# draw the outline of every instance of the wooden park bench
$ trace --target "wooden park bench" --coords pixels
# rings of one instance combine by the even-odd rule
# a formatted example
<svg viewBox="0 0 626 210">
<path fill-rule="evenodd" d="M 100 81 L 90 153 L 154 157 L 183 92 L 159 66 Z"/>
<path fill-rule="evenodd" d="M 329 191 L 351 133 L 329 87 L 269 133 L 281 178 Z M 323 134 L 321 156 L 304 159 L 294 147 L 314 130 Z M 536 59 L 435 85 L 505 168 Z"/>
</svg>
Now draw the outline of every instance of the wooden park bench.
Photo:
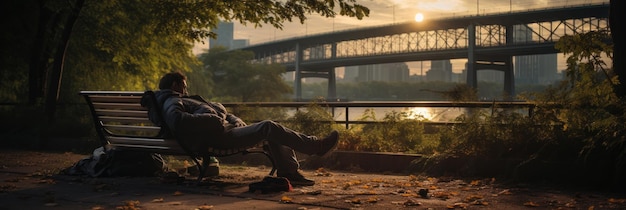
<svg viewBox="0 0 626 210">
<path fill-rule="evenodd" d="M 268 146 L 265 142 L 259 145 L 249 148 L 221 149 L 212 148 L 202 151 L 196 151 L 187 147 L 178 140 L 168 135 L 167 128 L 155 125 L 149 118 L 148 113 L 148 108 L 142 106 L 141 101 L 144 94 L 154 94 L 150 91 L 143 92 L 125 91 L 80 91 L 80 93 L 85 99 L 90 108 L 98 137 L 106 151 L 111 149 L 139 151 L 155 153 L 164 155 L 187 156 L 191 158 L 194 162 L 199 171 L 198 181 L 202 181 L 205 175 L 209 165 L 209 157 L 222 157 L 239 154 L 257 153 L 261 153 L 267 156 L 270 160 L 272 164 L 272 169 L 269 174 L 272 177 L 276 170 L 274 160 L 270 154 Z M 156 100 L 151 100 L 148 102 L 156 105 Z"/>
</svg>

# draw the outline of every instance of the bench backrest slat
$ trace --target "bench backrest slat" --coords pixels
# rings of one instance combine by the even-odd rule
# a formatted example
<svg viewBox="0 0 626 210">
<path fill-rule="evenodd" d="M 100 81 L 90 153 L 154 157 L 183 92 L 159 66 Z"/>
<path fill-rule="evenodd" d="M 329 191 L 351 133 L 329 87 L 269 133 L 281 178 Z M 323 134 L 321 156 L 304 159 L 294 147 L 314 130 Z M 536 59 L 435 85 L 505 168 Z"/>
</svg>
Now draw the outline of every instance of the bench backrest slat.
<svg viewBox="0 0 626 210">
<path fill-rule="evenodd" d="M 93 105 L 95 109 L 112 109 L 131 110 L 148 110 L 144 107 L 143 107 L 138 103 L 117 103 L 105 102 L 107 103 L 99 102 L 94 102 Z"/>
<path fill-rule="evenodd" d="M 146 111 L 127 110 L 123 110 L 113 109 L 114 110 L 108 109 L 96 109 L 96 114 L 97 114 L 101 116 L 110 116 L 129 117 L 144 118 L 148 115 Z"/>
<path fill-rule="evenodd" d="M 101 95 L 92 95 L 88 97 L 90 97 L 93 103 L 103 102 L 104 103 L 123 103 L 136 104 L 140 104 L 141 99 L 141 95 L 133 96 L 121 96 Z"/>
<path fill-rule="evenodd" d="M 155 133 L 155 134 L 159 132 L 161 128 L 156 126 L 143 126 L 123 125 L 119 125 L 103 124 L 104 127 L 109 130 L 116 130 L 128 132 L 151 132 Z M 112 132 L 115 133 L 117 132 Z"/>
<path fill-rule="evenodd" d="M 118 123 L 125 124 L 147 124 L 152 125 L 152 122 L 146 117 L 125 117 L 107 116 L 99 116 L 99 120 L 100 122 L 104 122 L 110 124 Z"/>
</svg>

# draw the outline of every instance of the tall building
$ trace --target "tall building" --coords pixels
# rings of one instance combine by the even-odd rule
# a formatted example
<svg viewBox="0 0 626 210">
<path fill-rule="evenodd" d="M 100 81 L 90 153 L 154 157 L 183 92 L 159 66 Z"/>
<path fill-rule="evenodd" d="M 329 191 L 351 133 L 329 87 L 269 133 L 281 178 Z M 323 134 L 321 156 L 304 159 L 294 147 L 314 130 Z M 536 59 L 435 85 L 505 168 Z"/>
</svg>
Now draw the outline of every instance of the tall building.
<svg viewBox="0 0 626 210">
<path fill-rule="evenodd" d="M 523 85 L 526 84 L 540 84 L 544 85 L 553 83 L 555 81 L 560 79 L 557 70 L 557 54 L 544 54 L 542 55 L 536 55 L 516 56 L 514 59 L 514 69 L 515 83 Z M 532 42 L 532 31 L 524 25 L 515 25 L 513 34 L 514 42 Z"/>
<path fill-rule="evenodd" d="M 344 81 L 354 81 L 358 82 L 377 81 L 395 82 L 402 81 L 409 81 L 409 77 L 410 71 L 406 63 L 388 63 L 384 64 L 377 64 L 345 67 L 344 76 Z"/>
<path fill-rule="evenodd" d="M 249 45 L 249 40 L 245 39 L 234 39 L 234 23 L 230 22 L 219 22 L 217 28 L 213 29 L 212 32 L 216 33 L 217 37 L 214 39 L 209 37 L 209 48 L 211 49 L 217 47 L 223 47 L 227 49 L 235 49 L 247 46 Z"/>
<path fill-rule="evenodd" d="M 431 61 L 431 69 L 429 69 L 426 73 L 426 80 L 429 81 L 436 81 L 451 82 L 452 80 L 452 65 L 450 61 L 451 60 L 433 60 L 435 61 Z"/>
</svg>

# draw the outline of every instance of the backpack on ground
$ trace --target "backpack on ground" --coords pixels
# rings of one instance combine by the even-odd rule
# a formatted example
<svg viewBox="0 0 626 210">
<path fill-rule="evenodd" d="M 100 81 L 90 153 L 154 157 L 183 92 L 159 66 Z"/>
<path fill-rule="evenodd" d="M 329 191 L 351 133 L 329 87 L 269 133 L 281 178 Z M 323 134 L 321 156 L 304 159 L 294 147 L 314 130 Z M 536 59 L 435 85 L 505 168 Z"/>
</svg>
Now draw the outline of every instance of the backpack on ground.
<svg viewBox="0 0 626 210">
<path fill-rule="evenodd" d="M 114 149 L 106 151 L 102 147 L 95 149 L 92 155 L 79 161 L 69 168 L 64 170 L 65 173 L 71 175 L 88 175 L 92 177 L 117 177 L 122 176 L 143 177 L 156 176 L 168 170 L 164 159 L 160 154 L 147 152 L 116 150 Z"/>
</svg>

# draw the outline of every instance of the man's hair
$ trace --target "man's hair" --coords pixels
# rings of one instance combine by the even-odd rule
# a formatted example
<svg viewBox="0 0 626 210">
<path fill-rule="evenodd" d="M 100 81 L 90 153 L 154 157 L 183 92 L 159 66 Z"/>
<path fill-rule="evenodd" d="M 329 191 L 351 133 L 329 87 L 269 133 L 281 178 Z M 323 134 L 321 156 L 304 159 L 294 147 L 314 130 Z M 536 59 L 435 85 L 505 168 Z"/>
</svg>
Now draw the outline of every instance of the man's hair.
<svg viewBox="0 0 626 210">
<path fill-rule="evenodd" d="M 170 89 L 174 83 L 174 82 L 179 83 L 179 84 L 183 82 L 183 80 L 186 80 L 186 76 L 180 72 L 172 72 L 165 74 L 160 80 L 159 85 L 159 89 Z"/>
</svg>

